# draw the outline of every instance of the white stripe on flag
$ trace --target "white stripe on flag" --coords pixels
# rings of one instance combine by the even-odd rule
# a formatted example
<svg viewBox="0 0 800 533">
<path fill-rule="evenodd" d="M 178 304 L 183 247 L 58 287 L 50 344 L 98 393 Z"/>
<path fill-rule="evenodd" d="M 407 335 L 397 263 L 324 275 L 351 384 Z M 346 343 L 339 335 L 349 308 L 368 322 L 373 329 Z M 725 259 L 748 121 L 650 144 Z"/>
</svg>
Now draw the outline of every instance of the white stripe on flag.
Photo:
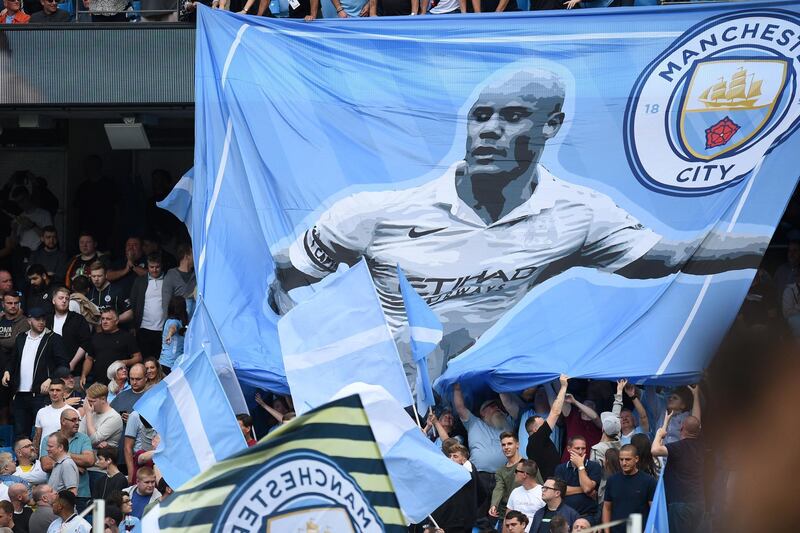
<svg viewBox="0 0 800 533">
<path fill-rule="evenodd" d="M 411 326 L 410 331 L 411 339 L 418 342 L 422 342 L 434 344 L 438 344 L 442 338 L 442 331 L 437 329 L 415 326 L 417 327 Z"/>
<path fill-rule="evenodd" d="M 182 368 L 178 367 L 165 379 L 168 383 L 168 390 L 176 405 L 188 437 L 193 452 L 201 472 L 217 463 L 213 450 L 203 426 L 200 411 L 191 388 L 186 379 Z"/>
<path fill-rule="evenodd" d="M 388 327 L 384 324 L 337 341 L 333 343 L 305 352 L 284 355 L 284 366 L 287 371 L 311 368 L 317 365 L 335 360 L 339 358 L 370 347 L 380 343 L 393 340 Z"/>
</svg>

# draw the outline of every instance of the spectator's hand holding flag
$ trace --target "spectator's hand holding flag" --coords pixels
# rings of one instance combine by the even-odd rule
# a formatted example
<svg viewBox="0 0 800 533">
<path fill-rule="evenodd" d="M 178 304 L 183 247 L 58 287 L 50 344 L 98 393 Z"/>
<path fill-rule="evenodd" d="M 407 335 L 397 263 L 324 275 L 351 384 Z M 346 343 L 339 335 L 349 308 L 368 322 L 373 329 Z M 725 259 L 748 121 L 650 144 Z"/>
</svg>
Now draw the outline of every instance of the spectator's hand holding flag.
<svg viewBox="0 0 800 533">
<path fill-rule="evenodd" d="M 415 388 L 416 396 L 416 405 L 419 412 L 424 413 L 431 407 L 435 405 L 435 401 L 427 366 L 427 357 L 437 346 L 443 335 L 443 328 L 441 323 L 422 298 L 411 285 L 398 264 L 397 268 L 400 288 L 405 308 L 409 326 L 412 353 L 417 369 Z"/>
</svg>

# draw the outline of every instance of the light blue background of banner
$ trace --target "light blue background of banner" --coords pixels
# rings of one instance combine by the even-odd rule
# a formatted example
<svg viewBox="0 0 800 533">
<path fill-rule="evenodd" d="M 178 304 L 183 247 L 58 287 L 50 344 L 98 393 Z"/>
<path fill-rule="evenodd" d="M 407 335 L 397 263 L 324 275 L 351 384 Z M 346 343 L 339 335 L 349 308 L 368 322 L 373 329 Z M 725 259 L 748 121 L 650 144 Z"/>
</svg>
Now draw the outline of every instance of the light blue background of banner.
<svg viewBox="0 0 800 533">
<path fill-rule="evenodd" d="M 556 177 L 601 191 L 659 234 L 671 239 L 691 239 L 708 232 L 717 222 L 724 231 L 747 181 L 707 196 L 680 197 L 652 192 L 633 177 L 623 143 L 623 119 L 632 85 L 646 66 L 691 27 L 720 15 L 747 10 L 798 9 L 791 1 L 733 4 L 493 15 L 305 21 L 259 19 L 201 9 L 198 23 L 196 151 L 193 223 L 200 287 L 241 379 L 286 393 L 275 327 L 276 318 L 265 304 L 274 265 L 267 251 L 285 248 L 337 199 L 357 191 L 406 188 L 436 178 L 464 154 L 466 113 L 480 84 L 499 69 L 522 66 L 556 69 L 567 79 L 566 123 L 556 138 L 548 143 L 541 161 Z M 567 370 L 573 376 L 650 378 L 663 360 L 699 292 L 704 278 L 680 274 L 659 280 L 633 281 L 585 269 L 572 269 L 530 292 L 517 334 L 495 336 L 492 347 L 481 351 L 481 343 L 451 366 L 447 379 L 472 379 L 500 390 L 512 390 Z M 733 318 L 752 278 L 753 270 L 716 275 L 687 335 L 659 382 L 695 379 Z M 800 149 L 796 134 L 767 157 L 733 232 L 770 235 L 797 181 L 796 155 Z M 220 169 L 229 119 L 231 140 L 224 169 Z M 520 344 L 520 339 L 533 339 L 520 326 L 550 337 Z M 531 324 L 550 324 L 540 331 Z"/>
</svg>

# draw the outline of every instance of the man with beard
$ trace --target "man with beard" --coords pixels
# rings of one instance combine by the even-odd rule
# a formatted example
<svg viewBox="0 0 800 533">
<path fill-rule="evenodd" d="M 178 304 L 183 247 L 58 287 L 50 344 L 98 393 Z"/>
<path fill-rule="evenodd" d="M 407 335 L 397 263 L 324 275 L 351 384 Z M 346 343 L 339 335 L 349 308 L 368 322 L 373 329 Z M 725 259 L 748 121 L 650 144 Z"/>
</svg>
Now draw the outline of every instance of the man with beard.
<svg viewBox="0 0 800 533">
<path fill-rule="evenodd" d="M 477 470 L 479 479 L 481 483 L 488 493 L 488 497 L 479 505 L 478 512 L 479 517 L 487 516 L 495 483 L 495 472 L 506 463 L 506 458 L 499 443 L 501 435 L 511 430 L 511 420 L 501 409 L 499 400 L 487 400 L 480 406 L 479 413 L 480 417 L 475 417 L 465 405 L 460 385 L 456 384 L 454 388 L 454 407 L 466 429 L 471 461 Z"/>
</svg>

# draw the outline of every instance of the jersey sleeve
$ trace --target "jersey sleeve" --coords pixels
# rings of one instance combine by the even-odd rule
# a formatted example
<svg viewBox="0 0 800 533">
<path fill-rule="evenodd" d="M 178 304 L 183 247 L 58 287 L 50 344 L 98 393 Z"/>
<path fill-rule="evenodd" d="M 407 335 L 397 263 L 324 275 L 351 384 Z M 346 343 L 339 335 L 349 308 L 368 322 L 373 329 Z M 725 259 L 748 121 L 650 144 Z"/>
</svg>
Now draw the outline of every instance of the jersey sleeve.
<svg viewBox="0 0 800 533">
<path fill-rule="evenodd" d="M 608 272 L 614 272 L 626 266 L 641 257 L 659 241 L 661 237 L 651 230 L 645 227 L 629 213 L 615 204 L 611 199 L 604 195 L 598 193 L 592 196 L 592 201 L 590 205 L 592 210 L 592 220 L 585 243 L 581 249 L 581 262 L 583 266 L 598 268 Z"/>
<path fill-rule="evenodd" d="M 343 263 L 350 265 L 355 264 L 364 253 L 374 237 L 377 215 L 375 201 L 370 194 L 364 193 L 342 199 L 322 214 L 313 227 L 304 232 L 289 248 L 289 258 L 292 266 L 311 277 L 322 278 L 336 271 L 339 265 Z"/>
</svg>

